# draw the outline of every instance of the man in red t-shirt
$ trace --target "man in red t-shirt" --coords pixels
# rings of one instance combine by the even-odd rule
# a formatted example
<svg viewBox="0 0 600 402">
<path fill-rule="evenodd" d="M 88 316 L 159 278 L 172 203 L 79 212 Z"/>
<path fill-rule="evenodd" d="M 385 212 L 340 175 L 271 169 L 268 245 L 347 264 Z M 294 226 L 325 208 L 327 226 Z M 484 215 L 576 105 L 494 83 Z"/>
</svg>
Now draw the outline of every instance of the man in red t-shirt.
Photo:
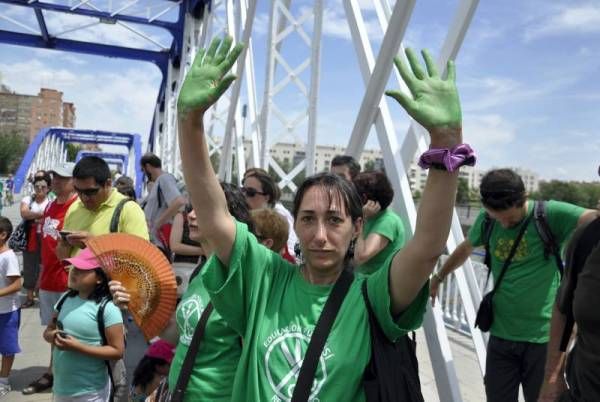
<svg viewBox="0 0 600 402">
<path fill-rule="evenodd" d="M 52 189 L 56 195 L 56 199 L 47 206 L 42 218 L 41 249 L 41 271 L 39 285 L 40 314 L 41 324 L 45 327 L 51 322 L 54 314 L 54 307 L 61 295 L 67 290 L 68 274 L 62 261 L 58 259 L 55 252 L 66 213 L 70 206 L 77 198 L 73 186 L 72 176 L 74 163 L 66 162 L 54 167 L 50 172 L 52 176 Z M 50 364 L 47 372 L 23 390 L 23 394 L 31 394 L 43 391 L 52 387 L 53 377 Z"/>
</svg>

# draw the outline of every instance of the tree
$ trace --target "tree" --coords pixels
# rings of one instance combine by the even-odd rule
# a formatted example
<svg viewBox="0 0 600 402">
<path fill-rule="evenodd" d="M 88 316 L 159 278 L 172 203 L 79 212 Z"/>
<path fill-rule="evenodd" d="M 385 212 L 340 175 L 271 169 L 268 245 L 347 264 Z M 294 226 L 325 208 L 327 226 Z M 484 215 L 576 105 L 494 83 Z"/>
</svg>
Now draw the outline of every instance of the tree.
<svg viewBox="0 0 600 402">
<path fill-rule="evenodd" d="M 596 208 L 598 202 L 600 198 L 600 183 L 572 182 L 567 182 L 556 180 L 540 183 L 539 190 L 531 195 L 533 199 L 554 200 L 567 202 L 588 208 Z"/>
<path fill-rule="evenodd" d="M 67 154 L 67 161 L 74 162 L 76 159 L 78 152 L 82 150 L 83 148 L 82 144 L 76 143 L 70 143 L 70 142 L 66 144 Z"/>
<path fill-rule="evenodd" d="M 20 163 L 27 148 L 27 142 L 24 137 L 16 132 L 0 132 L 0 173 L 5 174 L 14 172 Z"/>
<path fill-rule="evenodd" d="M 364 171 L 367 172 L 376 170 L 375 167 L 375 161 L 371 159 L 366 161 L 364 167 Z"/>
<path fill-rule="evenodd" d="M 468 184 L 468 181 L 464 178 L 460 177 L 458 180 L 458 185 L 456 197 L 456 203 L 459 204 L 465 204 L 469 202 L 470 200 L 470 192 Z"/>
</svg>

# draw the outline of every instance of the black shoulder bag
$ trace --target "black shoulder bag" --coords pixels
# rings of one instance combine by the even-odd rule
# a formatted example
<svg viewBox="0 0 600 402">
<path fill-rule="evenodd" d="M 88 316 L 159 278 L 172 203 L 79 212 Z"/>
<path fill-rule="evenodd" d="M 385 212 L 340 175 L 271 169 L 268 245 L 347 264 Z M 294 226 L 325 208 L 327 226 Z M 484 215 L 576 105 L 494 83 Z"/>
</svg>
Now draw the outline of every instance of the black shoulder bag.
<svg viewBox="0 0 600 402">
<path fill-rule="evenodd" d="M 488 332 L 492 326 L 493 320 L 493 297 L 499 286 L 516 252 L 520 242 L 529 224 L 532 215 L 530 213 L 523 223 L 517 237 L 514 242 L 508 257 L 504 263 L 497 281 L 496 281 L 492 290 L 483 297 L 478 310 L 475 322 L 475 326 L 484 332 Z M 489 266 L 488 280 L 491 272 L 491 266 Z"/>
<path fill-rule="evenodd" d="M 369 318 L 371 341 L 371 358 L 365 370 L 363 377 L 363 386 L 367 402 L 424 402 L 421 390 L 416 352 L 416 344 L 414 331 L 411 338 L 408 334 L 401 337 L 395 342 L 389 340 L 381 328 L 368 298 L 367 281 L 362 283 L 362 292 Z"/>
<path fill-rule="evenodd" d="M 311 390 L 319 360 L 323 350 L 324 346 L 343 301 L 354 279 L 354 275 L 350 272 L 344 269 L 335 284 L 325 304 L 310 340 L 308 347 L 306 351 L 293 394 L 291 402 L 308 402 Z"/>
</svg>

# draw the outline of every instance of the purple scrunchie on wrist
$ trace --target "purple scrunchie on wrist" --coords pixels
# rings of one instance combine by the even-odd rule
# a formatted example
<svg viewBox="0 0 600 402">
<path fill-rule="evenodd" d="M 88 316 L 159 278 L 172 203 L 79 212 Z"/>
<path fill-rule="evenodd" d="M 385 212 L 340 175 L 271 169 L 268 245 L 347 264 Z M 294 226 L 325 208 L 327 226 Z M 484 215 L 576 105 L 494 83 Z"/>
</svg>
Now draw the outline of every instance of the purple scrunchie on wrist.
<svg viewBox="0 0 600 402">
<path fill-rule="evenodd" d="M 476 161 L 476 157 L 472 148 L 467 144 L 459 144 L 450 149 L 446 148 L 436 148 L 430 149 L 422 154 L 419 159 L 418 164 L 422 169 L 427 169 L 433 165 L 442 165 L 449 172 L 453 172 L 463 165 L 474 166 Z"/>
</svg>

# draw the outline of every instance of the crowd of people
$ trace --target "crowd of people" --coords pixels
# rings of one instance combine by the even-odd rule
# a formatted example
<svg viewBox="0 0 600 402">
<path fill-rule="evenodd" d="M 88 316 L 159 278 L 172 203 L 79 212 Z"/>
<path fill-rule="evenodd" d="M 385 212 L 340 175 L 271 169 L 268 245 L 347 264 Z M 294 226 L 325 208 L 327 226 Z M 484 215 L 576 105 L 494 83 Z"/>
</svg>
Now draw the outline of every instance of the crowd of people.
<svg viewBox="0 0 600 402">
<path fill-rule="evenodd" d="M 460 166 L 475 163 L 474 151 L 462 141 L 462 119 L 453 63 L 449 61 L 446 78 L 442 79 L 429 53 L 424 51 L 425 70 L 412 50 L 406 50 L 409 67 L 398 59 L 394 61 L 411 94 L 387 91 L 430 135 L 430 148 L 418 162 L 429 171 L 412 236 L 407 235 L 406 224 L 392 209 L 394 190 L 384 171 L 363 172 L 354 158 L 341 154 L 332 160 L 330 171 L 306 178 L 295 193 L 291 211 L 282 204 L 280 188 L 268 171 L 255 167 L 246 170 L 240 187 L 218 181 L 211 164 L 203 123 L 204 114 L 236 78 L 228 73 L 243 47 L 225 37 L 199 53 L 183 83 L 178 99 L 179 139 L 184 185 L 163 168 L 159 157 L 148 152 L 139 161 L 147 179 L 147 195 L 139 200 L 130 177 L 113 177 L 105 160 L 90 155 L 75 164 L 67 162 L 34 174 L 32 194 L 21 199 L 22 234 L 23 272 L 9 243 L 14 229 L 10 221 L 0 216 L 0 397 L 10 392 L 9 375 L 16 354 L 20 352 L 18 334 L 21 309 L 33 306 L 37 295 L 44 340 L 50 345 L 51 360 L 45 373 L 21 391 L 26 395 L 52 389 L 55 401 L 394 401 L 406 386 L 394 370 L 371 372 L 381 356 L 376 351 L 384 343 L 394 351 L 400 340 L 420 326 L 430 297 L 435 304 L 440 284 L 471 255 L 475 247 L 484 246 L 494 288 L 484 299 L 492 304 L 488 327 L 483 327 L 484 303 L 478 315 L 479 329 L 490 332 L 484 382 L 487 401 L 517 402 L 521 385 L 526 401 L 600 401 L 600 370 L 598 358 L 597 314 L 581 298 L 594 298 L 598 253 L 591 241 L 584 256 L 574 250 L 564 269 L 560 253 L 574 231 L 588 228 L 597 220 L 597 212 L 559 201 L 535 202 L 528 198 L 522 179 L 510 169 L 493 169 L 482 178 L 480 189 L 482 210 L 465 239 L 435 273 L 436 262 L 445 250 L 451 223 Z M 178 305 L 159 338 L 151 341 L 128 382 L 123 358 L 127 343 L 127 307 L 133 291 L 107 276 L 99 259 L 85 244 L 95 236 L 115 232 L 128 233 L 151 241 L 171 261 L 178 285 Z M 567 316 L 575 321 L 578 331 L 566 335 L 576 342 L 577 357 L 565 368 L 565 355 L 557 341 L 566 327 Z M 581 275 L 574 274 L 573 260 L 582 260 Z M 25 301 L 18 299 L 21 288 L 26 289 Z"/>
</svg>

